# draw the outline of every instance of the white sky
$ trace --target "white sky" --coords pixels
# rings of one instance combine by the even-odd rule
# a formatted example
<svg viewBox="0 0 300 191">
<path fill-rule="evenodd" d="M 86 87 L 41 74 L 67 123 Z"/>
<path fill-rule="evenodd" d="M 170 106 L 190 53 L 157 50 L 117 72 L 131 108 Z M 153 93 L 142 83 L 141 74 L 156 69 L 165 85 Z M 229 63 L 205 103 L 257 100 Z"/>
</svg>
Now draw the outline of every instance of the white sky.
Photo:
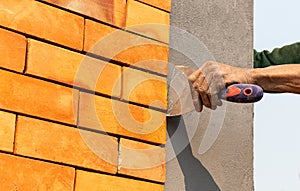
<svg viewBox="0 0 300 191">
<path fill-rule="evenodd" d="M 300 95 L 283 94 L 279 95 L 266 94 L 261 102 L 255 104 L 255 116 L 254 120 L 255 126 L 255 152 L 254 156 L 255 160 L 255 191 L 300 191 L 300 124 L 298 120 L 300 120 Z M 254 48 L 260 51 L 265 49 L 270 50 L 274 48 L 300 41 L 300 0 L 255 0 L 254 35 Z"/>
</svg>

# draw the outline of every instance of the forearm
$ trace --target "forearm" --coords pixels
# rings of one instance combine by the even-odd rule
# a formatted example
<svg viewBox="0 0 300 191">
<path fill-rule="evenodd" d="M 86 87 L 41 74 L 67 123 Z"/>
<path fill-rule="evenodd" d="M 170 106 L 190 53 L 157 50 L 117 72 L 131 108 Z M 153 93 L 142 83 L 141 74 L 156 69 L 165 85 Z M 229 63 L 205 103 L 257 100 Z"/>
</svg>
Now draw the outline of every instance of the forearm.
<svg viewBox="0 0 300 191">
<path fill-rule="evenodd" d="M 289 65 L 272 66 L 265 68 L 252 69 L 250 72 L 250 76 L 252 83 L 253 83 L 260 86 L 264 89 L 264 91 L 270 92 L 287 93 L 295 93 L 300 94 L 300 65 L 292 64 L 287 64 Z"/>
</svg>

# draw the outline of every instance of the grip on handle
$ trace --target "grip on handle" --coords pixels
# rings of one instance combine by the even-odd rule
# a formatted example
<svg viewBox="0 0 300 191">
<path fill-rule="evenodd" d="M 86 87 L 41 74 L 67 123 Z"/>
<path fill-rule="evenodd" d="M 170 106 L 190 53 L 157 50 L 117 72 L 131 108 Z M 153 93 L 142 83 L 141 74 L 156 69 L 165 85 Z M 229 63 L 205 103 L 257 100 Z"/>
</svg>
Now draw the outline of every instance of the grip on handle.
<svg viewBox="0 0 300 191">
<path fill-rule="evenodd" d="M 259 86 L 251 84 L 234 84 L 229 86 L 228 86 L 225 91 L 221 92 L 220 97 L 220 98 L 231 102 L 242 103 L 253 103 L 258 101 L 262 99 L 263 95 L 263 89 Z"/>
</svg>

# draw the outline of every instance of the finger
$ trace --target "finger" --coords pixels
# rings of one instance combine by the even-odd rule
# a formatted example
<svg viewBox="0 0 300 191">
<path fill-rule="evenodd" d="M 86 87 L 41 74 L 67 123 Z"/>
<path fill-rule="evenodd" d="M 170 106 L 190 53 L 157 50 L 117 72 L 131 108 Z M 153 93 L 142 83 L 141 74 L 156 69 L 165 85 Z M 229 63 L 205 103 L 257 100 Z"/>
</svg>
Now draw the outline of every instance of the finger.
<svg viewBox="0 0 300 191">
<path fill-rule="evenodd" d="M 197 112 L 201 112 L 202 111 L 203 107 L 202 101 L 199 95 L 199 94 L 195 88 L 193 87 L 191 82 L 188 83 L 190 83 L 191 93 L 192 98 L 195 109 Z"/>
<path fill-rule="evenodd" d="M 208 108 L 212 108 L 212 106 L 210 102 L 209 96 L 206 94 L 200 94 L 201 100 L 202 98 L 203 105 L 207 107 Z"/>
<path fill-rule="evenodd" d="M 188 76 L 188 80 L 192 82 L 196 81 L 201 73 L 202 73 L 201 70 L 202 69 L 199 69 L 197 70 L 190 75 Z"/>
<path fill-rule="evenodd" d="M 200 86 L 201 88 L 205 82 L 206 84 L 205 79 L 205 77 L 201 72 L 198 77 L 193 83 L 193 87 L 198 91 Z"/>
<path fill-rule="evenodd" d="M 211 108 L 211 104 L 210 97 L 208 90 L 208 83 L 207 85 L 206 81 L 205 79 L 200 87 L 198 87 L 198 91 L 200 95 L 202 102 L 202 104 L 209 108 Z"/>
<path fill-rule="evenodd" d="M 204 105 L 209 108 L 211 108 L 212 104 L 211 106 L 211 97 L 209 89 L 209 86 L 206 80 L 207 79 L 204 79 L 201 85 L 201 86 L 198 87 L 198 90 L 200 94 L 203 104 Z"/>
<path fill-rule="evenodd" d="M 197 112 L 201 112 L 203 108 L 203 106 L 201 98 L 199 95 L 199 93 L 194 89 L 192 89 L 192 98 L 195 109 Z"/>
<path fill-rule="evenodd" d="M 216 109 L 218 107 L 216 106 L 221 106 L 222 104 L 222 102 L 219 98 L 217 94 L 216 94 L 212 96 L 211 101 L 212 109 Z"/>
<path fill-rule="evenodd" d="M 224 87 L 225 87 L 223 83 L 219 81 L 217 83 L 213 84 L 212 83 L 210 87 L 209 88 L 210 92 L 211 90 L 211 104 L 214 106 L 221 106 L 222 104 L 222 102 L 220 98 L 221 92 L 224 91 Z"/>
</svg>

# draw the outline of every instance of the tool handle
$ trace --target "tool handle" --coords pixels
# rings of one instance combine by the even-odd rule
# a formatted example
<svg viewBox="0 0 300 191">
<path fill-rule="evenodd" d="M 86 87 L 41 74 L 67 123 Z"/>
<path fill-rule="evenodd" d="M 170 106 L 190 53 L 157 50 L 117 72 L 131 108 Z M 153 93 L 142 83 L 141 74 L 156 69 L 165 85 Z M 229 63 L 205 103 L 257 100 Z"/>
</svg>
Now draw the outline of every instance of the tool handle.
<svg viewBox="0 0 300 191">
<path fill-rule="evenodd" d="M 242 103 L 253 103 L 258 101 L 262 99 L 263 95 L 263 89 L 259 86 L 251 84 L 234 84 L 227 87 L 226 90 L 221 92 L 220 97 L 221 99 L 226 100 L 231 102 Z"/>
</svg>

